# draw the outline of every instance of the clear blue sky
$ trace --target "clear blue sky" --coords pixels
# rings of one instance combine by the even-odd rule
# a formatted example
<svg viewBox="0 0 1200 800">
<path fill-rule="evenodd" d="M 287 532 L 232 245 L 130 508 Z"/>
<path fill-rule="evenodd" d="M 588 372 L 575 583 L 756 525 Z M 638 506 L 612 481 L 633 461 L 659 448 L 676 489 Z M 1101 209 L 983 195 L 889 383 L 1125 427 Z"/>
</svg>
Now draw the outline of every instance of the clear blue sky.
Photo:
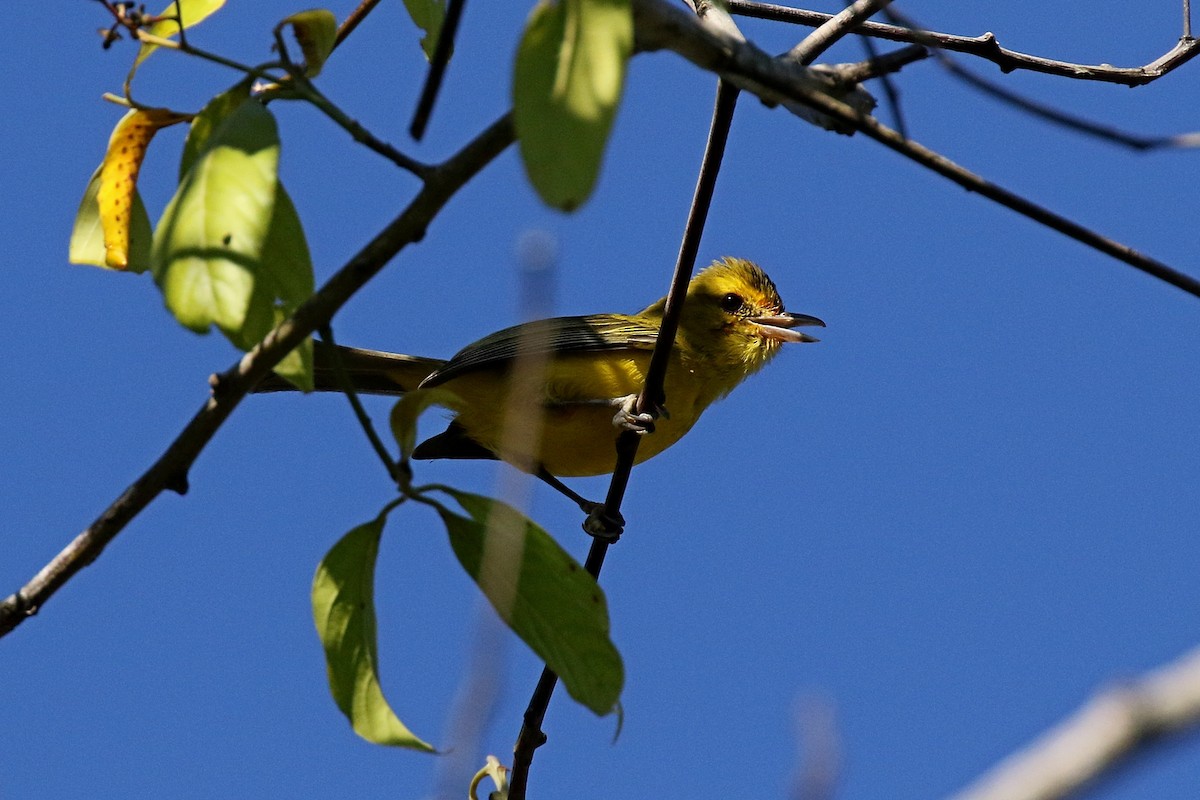
<svg viewBox="0 0 1200 800">
<path fill-rule="evenodd" d="M 1071 711 L 1095 690 L 1176 657 L 1200 641 L 1198 301 L 945 183 L 868 141 L 834 136 L 743 98 L 700 257 L 736 254 L 762 263 L 792 309 L 827 320 L 821 344 L 792 348 L 708 414 L 685 442 L 635 471 L 625 507 L 627 535 L 611 553 L 602 579 L 627 672 L 624 730 L 556 696 L 530 784 L 537 797 L 784 797 L 798 762 L 798 714 L 832 706 L 841 759 L 840 798 L 943 797 Z M 372 747 L 354 737 L 329 698 L 307 595 L 315 564 L 342 532 L 372 517 L 393 493 L 340 397 L 250 397 L 195 465 L 187 497 L 163 496 L 33 619 L 0 643 L 0 797 L 428 797 L 460 761 Z M 167 315 L 150 279 L 66 265 L 67 236 L 78 199 L 120 112 L 98 98 L 119 88 L 131 55 L 127 44 L 102 53 L 93 31 L 106 23 L 98 4 L 65 4 L 52 29 L 15 28 L 0 56 L 8 88 L 0 145 L 6 266 L 0 273 L 0 339 L 4 344 L 0 593 L 13 592 L 88 523 L 160 453 L 207 395 L 207 377 L 237 357 L 223 338 L 187 333 Z M 407 250 L 335 320 L 341 342 L 439 356 L 518 318 L 515 246 L 526 231 L 544 231 L 557 241 L 556 313 L 639 309 L 666 290 L 708 122 L 714 81 L 670 53 L 637 57 L 598 192 L 581 212 L 567 217 L 538 205 L 511 151 L 454 200 L 420 244 Z M 992 179 L 1178 267 L 1198 274 L 1194 192 L 1200 153 L 1135 154 L 1049 127 L 975 94 L 926 63 L 910 66 L 897 81 L 913 137 Z M 411 145 L 405 132 L 425 63 L 399 2 L 384 3 L 319 78 L 328 95 L 375 132 L 422 159 L 441 159 L 506 109 L 510 63 L 525 4 L 472 4 L 426 144 Z M 384 685 L 404 720 L 438 746 L 452 746 L 449 713 L 478 635 L 479 603 L 431 515 L 408 507 L 393 515 L 383 544 L 378 592 Z M 275 105 L 283 136 L 282 174 L 305 223 L 319 279 L 327 277 L 410 198 L 415 183 L 304 107 Z M 931 28 L 973 35 L 989 30 L 1014 49 L 1083 62 L 1148 63 L 1177 39 L 1179 9 L 1165 0 L 1138 12 L 1115 0 L 1083 4 L 901 4 Z M 1198 65 L 1139 90 L 1012 74 L 1007 85 L 1134 132 L 1169 133 L 1197 128 Z M 1191 739 L 1140 761 L 1089 795 L 1107 800 L 1195 798 L 1200 751 Z M 539 664 L 507 632 L 486 659 L 501 693 L 479 746 L 507 760 Z M 195 32 L 195 42 L 249 61 L 268 58 L 270 27 L 296 5 L 234 2 Z M 135 84 L 140 100 L 193 109 L 235 77 L 159 53 Z M 587 549 L 574 508 L 539 486 L 530 512 L 580 558 Z M 156 140 L 142 187 L 153 214 L 170 198 L 181 130 Z M 490 493 L 498 483 L 493 465 L 427 464 L 417 476 Z M 788 48 L 800 32 L 746 21 L 743 30 L 772 52 Z M 848 41 L 832 58 L 856 61 L 862 49 Z M 607 484 L 594 478 L 578 485 L 597 497 Z"/>
</svg>

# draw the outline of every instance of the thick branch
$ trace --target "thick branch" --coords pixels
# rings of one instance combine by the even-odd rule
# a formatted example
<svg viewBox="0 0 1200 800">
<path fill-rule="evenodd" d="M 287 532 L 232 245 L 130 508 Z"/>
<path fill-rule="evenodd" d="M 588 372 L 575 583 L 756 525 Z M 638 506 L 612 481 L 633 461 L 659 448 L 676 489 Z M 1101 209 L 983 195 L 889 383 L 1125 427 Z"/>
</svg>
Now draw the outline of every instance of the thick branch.
<svg viewBox="0 0 1200 800">
<path fill-rule="evenodd" d="M 432 169 L 423 187 L 406 209 L 344 266 L 325 285 L 228 371 L 214 378 L 212 395 L 158 460 L 120 495 L 109 507 L 22 588 L 0 602 L 0 637 L 8 633 L 38 609 L 79 570 L 96 559 L 117 534 L 165 489 L 186 490 L 188 469 L 249 390 L 271 371 L 278 362 L 321 325 L 328 323 L 334 314 L 405 246 L 421 239 L 429 223 L 455 193 L 515 140 L 510 117 L 504 116 L 446 162 Z"/>
<path fill-rule="evenodd" d="M 1175 662 L 1159 669 L 1138 680 L 1100 693 L 1069 718 L 1034 742 L 1025 750 L 1012 755 L 953 800 L 1051 800 L 1067 796 L 1143 748 L 1146 744 L 1200 723 L 1200 649 L 1196 649 Z"/>
<path fill-rule="evenodd" d="M 1152 82 L 1186 63 L 1200 52 L 1200 41 L 1185 35 L 1167 52 L 1145 66 L 1129 68 L 1115 67 L 1107 64 L 1086 65 L 1039 57 L 1000 47 L 995 35 L 990 32 L 974 37 L 919 30 L 889 24 L 865 22 L 854 31 L 863 35 L 899 42 L 914 43 L 975 56 L 996 63 L 1005 73 L 1020 69 L 1069 78 L 1139 86 Z M 834 15 L 747 0 L 730 0 L 729 5 L 731 13 L 757 18 L 818 27 Z"/>
<path fill-rule="evenodd" d="M 823 93 L 812 89 L 808 71 L 783 59 L 773 58 L 752 44 L 719 35 L 697 23 L 693 17 L 662 0 L 634 0 L 637 45 L 641 50 L 671 49 L 698 65 L 736 83 L 739 87 L 773 103 L 780 97 L 809 107 L 883 144 L 894 151 L 967 189 L 1005 206 L 1035 221 L 1200 298 L 1200 281 L 1169 266 L 1038 205 L 965 169 L 946 158 Z"/>
</svg>

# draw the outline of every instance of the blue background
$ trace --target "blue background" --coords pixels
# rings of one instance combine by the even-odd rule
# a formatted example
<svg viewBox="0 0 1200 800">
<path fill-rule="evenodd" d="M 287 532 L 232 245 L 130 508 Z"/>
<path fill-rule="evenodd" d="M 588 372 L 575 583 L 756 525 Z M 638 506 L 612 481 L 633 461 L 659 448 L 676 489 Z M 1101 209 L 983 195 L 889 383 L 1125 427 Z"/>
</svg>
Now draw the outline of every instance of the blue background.
<svg viewBox="0 0 1200 800">
<path fill-rule="evenodd" d="M 802 760 L 802 730 L 836 738 L 839 797 L 922 798 L 947 795 L 1072 711 L 1095 691 L 1181 655 L 1200 640 L 1197 515 L 1200 302 L 928 174 L 867 140 L 832 135 L 743 97 L 700 255 L 752 257 L 771 272 L 790 308 L 826 319 L 821 344 L 791 348 L 710 413 L 684 442 L 635 471 L 624 509 L 629 532 L 611 553 L 602 579 L 627 672 L 623 730 L 556 695 L 530 783 L 535 797 L 786 797 Z M 406 507 L 392 515 L 380 554 L 378 596 L 383 683 L 404 721 L 452 756 L 434 757 L 370 746 L 354 736 L 330 700 L 307 597 L 315 564 L 344 531 L 374 516 L 393 492 L 340 397 L 249 397 L 194 466 L 188 496 L 163 495 L 34 618 L 0 643 L 0 797 L 295 796 L 459 797 L 485 751 L 507 759 L 540 665 L 511 634 L 496 631 L 430 512 Z M 221 336 L 196 337 L 173 322 L 149 279 L 66 265 L 67 238 L 80 194 L 121 111 L 98 98 L 119 89 L 133 51 L 127 41 L 104 53 L 93 31 L 108 22 L 98 4 L 72 3 L 49 28 L 13 29 L 0 57 L 8 91 L 0 139 L 5 267 L 0 273 L 2 365 L 0 592 L 19 588 L 152 462 L 207 397 L 206 377 L 237 358 Z M 637 56 L 596 195 L 570 217 L 538 204 L 511 149 L 450 203 L 421 243 L 408 249 L 335 319 L 341 342 L 439 357 L 519 318 L 518 243 L 531 232 L 554 241 L 558 256 L 552 299 L 555 313 L 640 309 L 666 290 L 707 129 L 715 81 L 671 53 Z M 1045 125 L 954 82 L 931 61 L 909 66 L 897 80 L 912 137 L 976 171 L 1106 234 L 1196 274 L 1196 152 L 1138 154 Z M 405 131 L 426 65 L 400 3 L 386 2 L 348 42 L 319 79 L 328 96 L 379 135 L 425 161 L 443 159 L 507 108 L 512 54 L 526 4 L 472 4 L 425 144 L 412 145 Z M 406 204 L 416 184 L 306 107 L 279 103 L 283 178 L 304 220 L 320 282 Z M 1178 38 L 1178 6 L 1160 1 L 1136 12 L 1112 2 L 900 5 L 929 28 L 972 35 L 991 29 L 1009 48 L 1086 63 L 1147 64 Z M 1195 128 L 1196 66 L 1138 90 L 994 69 L 977 69 L 1037 98 L 1139 133 L 1174 133 Z M 1156 750 L 1089 793 L 1105 800 L 1195 798 L 1200 780 L 1200 750 L 1191 738 Z M 296 5 L 234 2 L 193 32 L 194 43 L 251 62 L 269 59 L 270 28 Z M 236 79 L 235 74 L 163 52 L 140 73 L 134 92 L 141 101 L 192 110 Z M 171 196 L 182 129 L 156 139 L 141 184 L 153 216 Z M 529 511 L 581 559 L 587 546 L 574 508 L 539 485 Z M 421 464 L 417 478 L 496 492 L 493 464 Z M 745 20 L 742 29 L 769 52 L 788 49 L 804 30 Z M 451 712 L 468 676 L 495 677 L 496 704 Z M 478 741 L 461 738 L 462 719 L 487 721 Z M 829 60 L 858 60 L 862 46 L 847 40 Z M 574 482 L 588 495 L 603 495 L 605 478 Z M 370 402 L 381 423 L 390 404 Z"/>
</svg>

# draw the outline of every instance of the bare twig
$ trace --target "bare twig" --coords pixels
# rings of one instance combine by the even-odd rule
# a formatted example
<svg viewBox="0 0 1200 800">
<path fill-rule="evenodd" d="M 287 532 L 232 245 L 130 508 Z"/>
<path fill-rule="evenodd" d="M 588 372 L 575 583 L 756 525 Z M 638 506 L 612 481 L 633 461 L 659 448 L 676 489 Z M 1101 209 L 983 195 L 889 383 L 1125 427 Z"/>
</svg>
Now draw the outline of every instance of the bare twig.
<svg viewBox="0 0 1200 800">
<path fill-rule="evenodd" d="M 457 29 L 466 0 L 449 0 L 443 24 L 440 30 L 424 85 L 422 89 L 410 128 L 410 133 L 414 139 L 419 141 L 423 136 L 441 85 L 447 65 L 452 53 Z"/>
<path fill-rule="evenodd" d="M 915 43 L 976 56 L 997 64 L 1004 73 L 1022 69 L 1063 77 L 1138 86 L 1152 82 L 1184 64 L 1200 53 L 1200 42 L 1186 35 L 1177 42 L 1173 48 L 1157 59 L 1142 67 L 1124 68 L 1104 64 L 1088 65 L 1055 60 L 1026 54 L 1001 47 L 991 32 L 971 37 L 927 31 L 916 31 L 902 26 L 865 22 L 855 30 L 858 34 L 900 42 Z M 833 15 L 750 0 L 729 0 L 730 12 L 751 17 L 811 26 L 821 25 Z"/>
<path fill-rule="evenodd" d="M 1051 800 L 1068 796 L 1151 743 L 1200 724 L 1200 649 L 1195 649 L 1175 662 L 1158 669 L 1139 679 L 1101 692 L 1070 717 L 1035 741 L 1025 750 L 1008 757 L 974 784 L 955 796 L 954 800 Z"/>
<path fill-rule="evenodd" d="M 868 115 L 860 113 L 826 94 L 812 90 L 797 66 L 772 58 L 752 44 L 721 37 L 697 23 L 691 16 L 662 0 L 634 0 L 638 47 L 642 49 L 671 49 L 699 66 L 738 81 L 740 87 L 766 98 L 787 97 L 793 102 L 808 106 L 877 141 L 898 153 L 971 191 L 976 192 L 1035 221 L 1200 298 L 1200 281 L 1129 247 L 1099 234 L 971 172 L 926 147 L 905 138 Z"/>
<path fill-rule="evenodd" d="M 831 76 L 840 83 L 848 85 L 861 83 L 874 78 L 884 77 L 896 73 L 909 64 L 928 58 L 931 50 L 919 45 L 911 45 L 880 55 L 873 55 L 865 61 L 828 65 L 823 65 Z"/>
<path fill-rule="evenodd" d="M 339 309 L 404 247 L 422 238 L 429 223 L 456 192 L 513 142 L 514 134 L 509 114 L 489 127 L 448 160 L 434 168 L 425 184 L 407 207 L 290 317 L 282 322 L 236 364 L 214 380 L 212 395 L 154 464 L 134 482 L 107 509 L 20 589 L 0 602 L 0 636 L 5 635 L 34 613 L 82 568 L 96 559 L 111 540 L 164 490 L 173 487 L 185 489 L 188 469 L 249 390 L 272 370 L 274 366 Z"/>
<path fill-rule="evenodd" d="M 325 97 L 302 73 L 297 72 L 292 75 L 292 85 L 287 88 L 298 93 L 315 107 L 350 134 L 354 140 L 388 159 L 401 168 L 423 180 L 427 178 L 432 168 L 428 165 L 414 159 L 399 151 L 393 146 L 377 137 Z"/>
<path fill-rule="evenodd" d="M 982 77 L 964 67 L 958 60 L 942 50 L 933 47 L 932 51 L 939 64 L 952 76 L 983 93 L 991 96 L 1020 110 L 1059 126 L 1106 141 L 1140 151 L 1157 149 L 1186 148 L 1200 146 L 1200 133 L 1151 137 L 1132 134 L 1086 119 L 1021 95 L 998 83 Z M 886 10 L 886 16 L 890 22 L 916 30 L 920 28 L 913 20 L 898 12 L 893 7 Z"/>
<path fill-rule="evenodd" d="M 378 4 L 380 0 L 362 0 L 358 6 L 345 18 L 339 27 L 334 44 L 335 49 L 343 42 Z"/>
<path fill-rule="evenodd" d="M 811 65 L 818 57 L 846 35 L 852 33 L 871 16 L 889 4 L 892 0 L 855 0 L 841 11 L 820 25 L 789 52 L 786 56 L 802 65 Z"/>
<path fill-rule="evenodd" d="M 937 60 L 950 74 L 982 92 L 992 96 L 1021 110 L 1068 129 L 1139 151 L 1180 148 L 1192 148 L 1200 146 L 1200 133 L 1194 133 L 1166 136 L 1141 136 L 1076 116 L 1021 95 L 970 71 L 944 53 L 935 51 Z"/>
</svg>

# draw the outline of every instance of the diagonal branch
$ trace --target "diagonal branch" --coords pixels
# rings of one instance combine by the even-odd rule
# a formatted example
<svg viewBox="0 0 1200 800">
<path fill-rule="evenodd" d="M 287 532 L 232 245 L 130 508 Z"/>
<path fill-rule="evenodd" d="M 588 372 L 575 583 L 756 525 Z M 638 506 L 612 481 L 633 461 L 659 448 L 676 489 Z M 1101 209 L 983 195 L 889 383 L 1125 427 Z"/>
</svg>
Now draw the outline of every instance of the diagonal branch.
<svg viewBox="0 0 1200 800">
<path fill-rule="evenodd" d="M 1074 714 L 1034 742 L 1025 750 L 1009 757 L 952 800 L 1051 800 L 1068 796 L 1125 760 L 1147 744 L 1163 739 L 1200 723 L 1200 649 L 1196 649 L 1176 661 L 1134 681 L 1116 686 L 1098 694 Z"/>
<path fill-rule="evenodd" d="M 448 63 L 452 53 L 458 25 L 465 5 L 465 0 L 449 0 L 444 19 L 435 47 L 425 82 L 422 88 L 410 127 L 410 134 L 416 141 L 422 139 L 440 89 Z"/>
<path fill-rule="evenodd" d="M 843 37 L 853 32 L 872 15 L 888 5 L 892 0 L 855 0 L 839 13 L 832 16 L 798 44 L 788 53 L 788 57 L 803 65 L 811 65 L 819 56 L 830 48 Z"/>
<path fill-rule="evenodd" d="M 668 49 L 773 103 L 780 97 L 814 109 L 967 189 L 1180 289 L 1200 298 L 1200 280 L 1074 222 L 970 171 L 841 102 L 813 88 L 806 70 L 782 59 L 773 58 L 752 44 L 720 35 L 697 23 L 693 17 L 662 0 L 634 0 L 637 46 L 641 50 Z"/>
<path fill-rule="evenodd" d="M 738 90 L 726 81 L 719 81 L 709 136 L 666 303 L 659 331 L 636 410 L 643 413 L 662 406 L 664 380 L 690 278 L 693 272 L 701 238 L 736 105 Z M 557 682 L 557 675 L 547 667 L 543 670 L 523 717 L 522 727 L 515 745 L 509 795 L 510 800 L 525 800 L 528 777 L 534 753 L 547 739 L 541 727 Z M 627 431 L 618 438 L 616 464 L 604 505 L 606 516 L 617 519 L 639 445 L 639 436 Z M 596 537 L 591 544 L 584 568 L 598 579 L 611 541 Z"/>
<path fill-rule="evenodd" d="M 898 42 L 913 43 L 976 56 L 997 64 L 1004 73 L 1020 69 L 1062 77 L 1137 86 L 1145 85 L 1178 68 L 1200 53 L 1200 42 L 1186 33 L 1171 49 L 1155 60 L 1141 67 L 1125 68 L 1104 64 L 1088 65 L 1056 60 L 1027 54 L 1001 47 L 991 32 L 974 37 L 911 29 L 903 26 L 866 22 L 855 29 L 855 33 Z M 749 0 L 728 0 L 731 13 L 750 17 L 810 26 L 820 26 L 834 15 Z"/>
<path fill-rule="evenodd" d="M 1112 143 L 1118 144 L 1137 151 L 1164 149 L 1200 147 L 1200 133 L 1190 133 L 1164 136 L 1145 136 L 1131 133 L 1074 115 L 1014 92 L 996 82 L 984 78 L 967 69 L 945 53 L 934 51 L 939 63 L 948 73 L 981 92 L 1053 124 Z"/>
<path fill-rule="evenodd" d="M 23 587 L 0 602 L 0 638 L 33 614 L 80 569 L 94 561 L 123 528 L 165 490 L 186 491 L 188 469 L 246 394 L 286 355 L 326 322 L 404 247 L 421 239 L 430 223 L 452 196 L 515 140 L 510 115 L 505 115 L 445 162 L 432 169 L 424 185 L 408 206 L 289 318 L 281 323 L 235 365 L 212 380 L 214 391 L 159 459 L 118 497 L 88 528 L 78 535 Z"/>
</svg>

